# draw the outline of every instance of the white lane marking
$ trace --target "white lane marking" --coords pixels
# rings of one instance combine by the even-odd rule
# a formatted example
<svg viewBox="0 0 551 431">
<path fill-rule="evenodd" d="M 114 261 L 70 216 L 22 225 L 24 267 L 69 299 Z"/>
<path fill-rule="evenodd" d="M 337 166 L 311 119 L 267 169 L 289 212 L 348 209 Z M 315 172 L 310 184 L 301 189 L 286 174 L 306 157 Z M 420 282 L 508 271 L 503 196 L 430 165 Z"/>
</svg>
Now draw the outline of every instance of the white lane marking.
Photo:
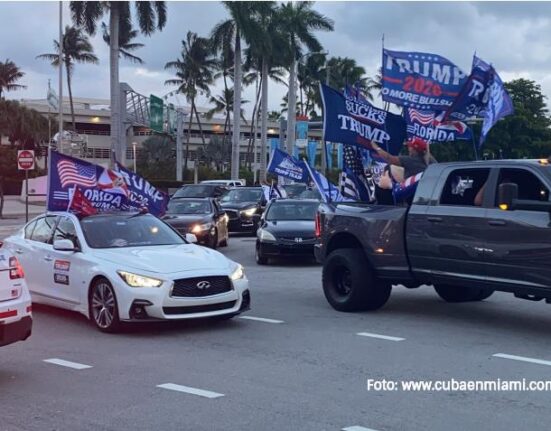
<svg viewBox="0 0 551 431">
<path fill-rule="evenodd" d="M 369 428 L 364 427 L 355 425 L 357 426 L 352 426 L 344 428 L 343 427 L 341 431 L 376 431 L 376 430 Z"/>
<path fill-rule="evenodd" d="M 157 385 L 157 387 L 174 391 L 186 393 L 203 397 L 211 399 L 222 397 L 225 395 L 223 394 L 209 391 L 191 387 L 170 383 L 163 384 Z"/>
<path fill-rule="evenodd" d="M 506 354 L 502 353 L 491 355 L 494 357 L 519 361 L 543 365 L 551 366 L 551 361 L 542 360 L 533 358 L 519 356 Z"/>
<path fill-rule="evenodd" d="M 389 336 L 378 334 L 363 332 L 357 333 L 358 336 L 370 337 L 373 338 L 382 339 L 390 341 L 401 341 L 405 340 L 405 338 L 390 336 Z"/>
<path fill-rule="evenodd" d="M 43 360 L 44 362 L 62 366 L 78 370 L 89 369 L 87 368 L 92 368 L 92 366 L 64 360 L 56 358 L 50 358 L 52 359 L 47 359 Z"/>
<path fill-rule="evenodd" d="M 285 322 L 284 321 L 272 319 L 258 317 L 250 316 L 241 316 L 238 318 L 243 319 L 257 321 L 268 323 L 280 324 Z"/>
</svg>

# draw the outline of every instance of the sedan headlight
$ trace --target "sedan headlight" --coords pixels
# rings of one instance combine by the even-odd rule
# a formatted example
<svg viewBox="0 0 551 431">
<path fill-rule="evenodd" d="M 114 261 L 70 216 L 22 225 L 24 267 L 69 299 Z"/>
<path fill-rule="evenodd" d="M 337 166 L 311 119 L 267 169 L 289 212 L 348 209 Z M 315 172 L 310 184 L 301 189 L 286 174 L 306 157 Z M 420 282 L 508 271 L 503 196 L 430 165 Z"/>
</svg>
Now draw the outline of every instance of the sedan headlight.
<svg viewBox="0 0 551 431">
<path fill-rule="evenodd" d="M 258 235 L 260 242 L 275 242 L 276 240 L 275 236 L 271 233 L 268 231 L 264 229 L 260 229 L 258 232 Z"/>
<path fill-rule="evenodd" d="M 230 278 L 233 282 L 234 281 L 241 279 L 245 277 L 243 266 L 238 264 L 234 271 L 231 273 Z"/>
<path fill-rule="evenodd" d="M 131 287 L 145 287 L 143 288 L 152 287 L 160 287 L 164 281 L 161 280 L 124 271 L 118 271 L 119 276 Z"/>
<path fill-rule="evenodd" d="M 208 224 L 197 224 L 192 227 L 191 232 L 195 234 L 197 233 L 201 233 L 203 231 L 208 230 L 211 228 L 211 224 L 207 223 Z"/>
<path fill-rule="evenodd" d="M 248 216 L 246 217 L 251 217 L 256 213 L 257 209 L 256 207 L 255 207 L 240 211 L 240 214 L 243 215 Z"/>
</svg>

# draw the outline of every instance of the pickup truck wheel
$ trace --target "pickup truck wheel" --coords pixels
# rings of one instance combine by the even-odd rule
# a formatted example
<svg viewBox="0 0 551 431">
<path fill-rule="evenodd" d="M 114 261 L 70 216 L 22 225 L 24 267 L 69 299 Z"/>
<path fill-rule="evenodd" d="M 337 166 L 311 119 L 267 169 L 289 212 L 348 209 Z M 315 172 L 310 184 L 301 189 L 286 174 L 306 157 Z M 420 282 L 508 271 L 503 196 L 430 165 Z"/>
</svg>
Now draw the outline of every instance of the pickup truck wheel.
<svg viewBox="0 0 551 431">
<path fill-rule="evenodd" d="M 357 249 L 337 249 L 330 254 L 325 261 L 322 274 L 322 280 L 325 297 L 332 307 L 339 311 L 346 311 L 375 310 L 383 306 L 389 298 L 391 290 L 391 285 L 378 280 L 374 275 L 362 251 Z"/>
<path fill-rule="evenodd" d="M 453 303 L 464 302 L 480 301 L 485 299 L 492 295 L 494 291 L 490 289 L 477 288 L 473 287 L 464 287 L 448 285 L 435 285 L 434 287 L 438 295 L 447 302 Z"/>
</svg>

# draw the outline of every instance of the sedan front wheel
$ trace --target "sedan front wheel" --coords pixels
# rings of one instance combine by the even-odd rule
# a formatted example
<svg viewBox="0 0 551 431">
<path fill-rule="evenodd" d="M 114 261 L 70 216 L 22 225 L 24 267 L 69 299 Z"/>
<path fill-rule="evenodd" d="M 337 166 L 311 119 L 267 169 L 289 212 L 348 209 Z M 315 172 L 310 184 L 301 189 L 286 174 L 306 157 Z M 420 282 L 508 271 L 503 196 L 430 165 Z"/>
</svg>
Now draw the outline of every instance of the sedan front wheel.
<svg viewBox="0 0 551 431">
<path fill-rule="evenodd" d="M 104 278 L 100 278 L 94 282 L 90 290 L 89 305 L 90 317 L 98 329 L 103 332 L 115 332 L 120 329 L 120 322 L 116 297 L 114 290 L 110 282 Z"/>
</svg>

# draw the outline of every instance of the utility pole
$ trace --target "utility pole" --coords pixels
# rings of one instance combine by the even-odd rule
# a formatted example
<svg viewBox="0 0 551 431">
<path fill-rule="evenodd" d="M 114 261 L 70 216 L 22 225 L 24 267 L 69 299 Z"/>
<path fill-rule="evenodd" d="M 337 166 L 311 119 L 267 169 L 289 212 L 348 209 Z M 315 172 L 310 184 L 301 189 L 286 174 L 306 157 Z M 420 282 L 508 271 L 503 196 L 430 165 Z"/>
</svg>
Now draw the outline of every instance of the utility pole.
<svg viewBox="0 0 551 431">
<path fill-rule="evenodd" d="M 62 9 L 63 5 L 62 1 L 59 1 L 59 71 L 59 84 L 58 91 L 59 93 L 58 110 L 59 119 L 58 117 L 59 127 L 57 144 L 58 148 L 58 151 L 62 151 L 63 122 L 63 108 L 62 104 L 63 94 L 62 75 L 63 69 L 63 32 Z"/>
<path fill-rule="evenodd" d="M 183 181 L 183 131 L 184 113 L 179 109 L 176 114 L 177 127 L 176 138 L 176 177 L 177 181 Z"/>
<path fill-rule="evenodd" d="M 327 148 L 326 144 L 327 144 L 325 140 L 323 140 L 322 143 L 322 149 L 321 147 L 322 152 L 321 157 L 322 171 L 324 175 L 327 175 Z M 325 65 L 326 72 L 325 83 L 328 87 L 329 86 L 330 80 L 330 72 L 327 60 L 326 58 Z"/>
</svg>

